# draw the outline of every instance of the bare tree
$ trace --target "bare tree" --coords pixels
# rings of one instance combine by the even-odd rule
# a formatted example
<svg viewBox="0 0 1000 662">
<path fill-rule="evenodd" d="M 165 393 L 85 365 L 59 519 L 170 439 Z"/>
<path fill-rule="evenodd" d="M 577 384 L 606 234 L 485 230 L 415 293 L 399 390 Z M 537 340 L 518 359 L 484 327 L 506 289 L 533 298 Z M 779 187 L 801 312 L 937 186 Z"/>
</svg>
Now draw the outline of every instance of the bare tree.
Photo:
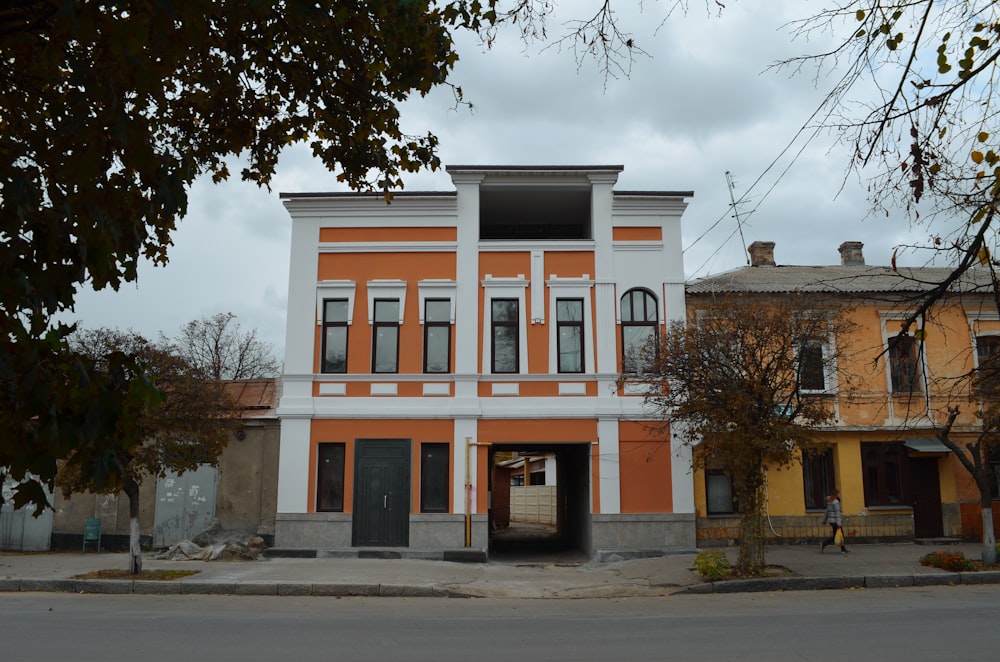
<svg viewBox="0 0 1000 662">
<path fill-rule="evenodd" d="M 174 351 L 192 365 L 203 371 L 210 379 L 219 380 L 248 379 L 274 376 L 278 373 L 280 365 L 273 353 L 273 347 L 259 338 L 255 329 L 243 331 L 234 314 L 227 312 L 191 321 L 181 327 L 175 340 L 161 336 L 161 342 L 169 344 Z"/>
<path fill-rule="evenodd" d="M 837 132 L 851 146 L 855 159 L 844 166 L 870 179 L 869 190 L 874 211 L 907 210 L 914 221 L 925 223 L 930 230 L 930 242 L 920 248 L 951 253 L 945 258 L 955 266 L 956 277 L 975 266 L 990 264 L 997 244 L 997 205 L 1000 200 L 1000 115 L 997 108 L 1000 59 L 1000 3 L 990 0 L 949 3 L 932 0 L 852 0 L 792 24 L 794 34 L 807 39 L 821 32 L 835 35 L 835 46 L 827 51 L 786 59 L 775 66 L 799 70 L 809 67 L 832 73 L 835 81 L 816 116 L 822 125 Z M 947 292 L 948 282 L 927 294 L 925 305 L 932 305 Z M 916 310 L 911 322 L 923 311 Z"/>
<path fill-rule="evenodd" d="M 846 334 L 851 324 L 833 309 L 820 311 L 786 303 L 736 296 L 692 312 L 688 324 L 674 323 L 661 340 L 646 348 L 641 372 L 619 376 L 621 381 L 645 384 L 644 404 L 665 430 L 670 426 L 671 434 L 683 434 L 685 443 L 693 447 L 693 461 L 695 469 L 720 469 L 730 475 L 741 519 L 740 547 L 735 571 L 742 576 L 757 576 L 765 572 L 765 482 L 767 469 L 787 466 L 827 447 L 816 435 L 816 429 L 833 418 L 832 399 L 823 393 L 804 394 L 800 385 L 814 370 L 831 370 L 844 346 L 831 341 Z M 825 344 L 824 352 L 809 350 Z"/>
<path fill-rule="evenodd" d="M 124 492 L 129 498 L 130 537 L 129 572 L 138 575 L 142 567 L 139 521 L 141 481 L 147 476 L 163 476 L 169 471 L 180 473 L 195 469 L 202 463 L 215 464 L 240 424 L 235 408 L 219 381 L 205 380 L 202 372 L 168 349 L 156 346 L 138 334 L 104 328 L 77 332 L 70 337 L 71 349 L 100 372 L 107 370 L 110 356 L 121 353 L 134 357 L 141 368 L 140 379 L 148 378 L 159 392 L 159 398 L 153 402 L 125 397 L 116 409 L 129 413 L 113 425 L 114 439 L 104 443 L 112 450 L 95 454 L 87 448 L 71 450 L 64 458 L 56 482 L 66 496 L 83 491 L 109 494 Z"/>
</svg>

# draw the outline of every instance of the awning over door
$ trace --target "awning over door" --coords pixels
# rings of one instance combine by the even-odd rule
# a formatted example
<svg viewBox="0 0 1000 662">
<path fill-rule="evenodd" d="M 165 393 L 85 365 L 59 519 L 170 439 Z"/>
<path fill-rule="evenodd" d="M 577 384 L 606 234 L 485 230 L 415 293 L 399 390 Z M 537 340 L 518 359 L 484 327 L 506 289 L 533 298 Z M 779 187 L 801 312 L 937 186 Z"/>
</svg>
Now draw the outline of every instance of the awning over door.
<svg viewBox="0 0 1000 662">
<path fill-rule="evenodd" d="M 904 446 L 914 451 L 925 453 L 948 453 L 953 451 L 937 439 L 931 438 L 918 438 L 916 439 L 908 439 L 904 441 Z"/>
</svg>

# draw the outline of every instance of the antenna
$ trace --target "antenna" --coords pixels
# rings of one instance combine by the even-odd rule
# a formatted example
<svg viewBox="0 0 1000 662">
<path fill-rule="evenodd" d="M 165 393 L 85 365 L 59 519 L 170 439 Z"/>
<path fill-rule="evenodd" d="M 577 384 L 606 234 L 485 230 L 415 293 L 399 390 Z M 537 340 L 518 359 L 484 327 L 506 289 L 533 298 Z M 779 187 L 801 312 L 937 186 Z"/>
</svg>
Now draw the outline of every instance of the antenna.
<svg viewBox="0 0 1000 662">
<path fill-rule="evenodd" d="M 743 233 L 742 224 L 739 214 L 739 210 L 734 195 L 734 181 L 731 172 L 727 170 L 725 174 L 731 202 L 731 207 L 733 211 L 732 215 L 736 222 L 740 236 L 745 255 L 747 255 L 747 265 L 750 265 L 750 261 L 745 240 Z"/>
</svg>

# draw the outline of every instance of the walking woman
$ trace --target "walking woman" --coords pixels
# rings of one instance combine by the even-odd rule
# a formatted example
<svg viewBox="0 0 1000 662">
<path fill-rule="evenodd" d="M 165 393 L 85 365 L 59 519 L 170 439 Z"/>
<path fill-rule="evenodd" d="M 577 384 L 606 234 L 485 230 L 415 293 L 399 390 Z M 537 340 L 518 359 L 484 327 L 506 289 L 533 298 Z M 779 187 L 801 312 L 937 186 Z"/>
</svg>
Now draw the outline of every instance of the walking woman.
<svg viewBox="0 0 1000 662">
<path fill-rule="evenodd" d="M 821 542 L 821 554 L 826 546 L 836 544 L 837 533 L 840 531 L 840 545 L 842 554 L 849 553 L 844 543 L 842 528 L 843 520 L 841 503 L 839 497 L 839 490 L 834 489 L 827 498 L 827 502 L 825 514 L 823 520 L 824 524 L 829 523 L 831 527 L 831 537 Z"/>
</svg>

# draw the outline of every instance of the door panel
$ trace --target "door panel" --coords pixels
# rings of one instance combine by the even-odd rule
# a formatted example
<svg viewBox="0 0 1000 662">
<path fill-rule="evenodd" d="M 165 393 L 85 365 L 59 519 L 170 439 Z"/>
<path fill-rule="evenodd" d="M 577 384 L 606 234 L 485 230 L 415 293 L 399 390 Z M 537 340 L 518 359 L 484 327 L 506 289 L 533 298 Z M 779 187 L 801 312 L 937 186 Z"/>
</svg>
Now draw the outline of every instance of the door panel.
<svg viewBox="0 0 1000 662">
<path fill-rule="evenodd" d="M 218 469 L 210 465 L 201 465 L 198 469 L 178 475 L 172 472 L 157 480 L 153 544 L 157 547 L 165 547 L 189 539 L 206 528 L 215 517 L 216 495 Z"/>
<path fill-rule="evenodd" d="M 910 457 L 910 468 L 911 490 L 913 503 L 914 533 L 916 538 L 934 538 L 943 536 L 943 519 L 937 458 Z"/>
<path fill-rule="evenodd" d="M 407 546 L 410 504 L 410 440 L 358 440 L 355 451 L 354 509 L 352 538 L 354 546 Z"/>
</svg>

